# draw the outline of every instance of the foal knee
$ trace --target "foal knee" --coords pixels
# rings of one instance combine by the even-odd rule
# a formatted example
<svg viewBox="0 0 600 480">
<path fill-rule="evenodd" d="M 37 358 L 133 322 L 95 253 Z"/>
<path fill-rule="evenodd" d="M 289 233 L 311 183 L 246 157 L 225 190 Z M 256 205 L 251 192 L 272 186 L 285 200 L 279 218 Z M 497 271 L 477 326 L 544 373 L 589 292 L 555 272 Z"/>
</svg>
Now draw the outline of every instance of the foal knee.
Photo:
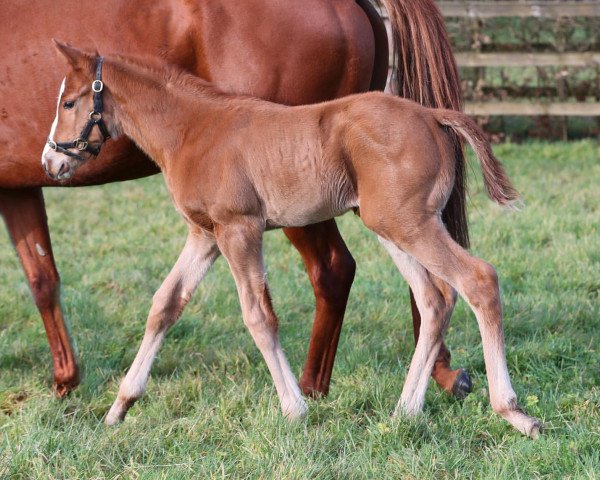
<svg viewBox="0 0 600 480">
<path fill-rule="evenodd" d="M 151 308 L 148 316 L 147 329 L 155 332 L 166 330 L 175 323 L 189 299 L 183 295 L 179 296 L 173 293 L 165 294 L 159 291 L 154 295 Z"/>
</svg>

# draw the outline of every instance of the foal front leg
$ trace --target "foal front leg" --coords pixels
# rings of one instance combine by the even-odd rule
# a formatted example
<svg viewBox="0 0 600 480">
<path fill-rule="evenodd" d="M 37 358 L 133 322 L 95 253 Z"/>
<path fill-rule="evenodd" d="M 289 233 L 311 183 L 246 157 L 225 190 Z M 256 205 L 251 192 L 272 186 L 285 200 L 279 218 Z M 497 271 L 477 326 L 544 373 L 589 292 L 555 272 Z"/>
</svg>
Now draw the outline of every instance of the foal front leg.
<svg viewBox="0 0 600 480">
<path fill-rule="evenodd" d="M 272 376 L 284 416 L 290 419 L 302 417 L 306 413 L 307 407 L 278 339 L 278 320 L 273 310 L 268 288 L 262 253 L 262 236 L 264 228 L 259 220 L 242 219 L 238 222 L 219 228 L 217 232 L 217 240 L 219 247 L 229 264 L 236 283 L 242 311 L 243 319 L 264 359 Z"/>
<path fill-rule="evenodd" d="M 117 398 L 109 411 L 105 421 L 109 425 L 113 425 L 123 420 L 128 410 L 144 393 L 152 364 L 160 347 L 168 329 L 178 320 L 183 310 L 200 282 L 220 253 L 216 245 L 215 239 L 210 234 L 190 232 L 185 245 L 175 265 L 153 298 L 153 303 L 147 320 L 146 329 L 140 348 L 129 371 L 121 383 Z"/>
</svg>

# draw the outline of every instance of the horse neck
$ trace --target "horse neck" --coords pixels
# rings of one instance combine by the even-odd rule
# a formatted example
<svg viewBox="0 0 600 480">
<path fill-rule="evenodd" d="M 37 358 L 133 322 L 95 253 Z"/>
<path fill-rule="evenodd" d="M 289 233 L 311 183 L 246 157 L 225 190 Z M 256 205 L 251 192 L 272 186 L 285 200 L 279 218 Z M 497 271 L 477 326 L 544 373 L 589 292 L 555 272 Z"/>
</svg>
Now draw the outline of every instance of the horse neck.
<svg viewBox="0 0 600 480">
<path fill-rule="evenodd" d="M 182 146 L 184 138 L 194 138 L 188 136 L 188 130 L 196 127 L 193 122 L 183 122 L 181 117 L 188 110 L 183 100 L 169 91 L 165 81 L 161 80 L 157 74 L 156 79 L 149 75 L 137 75 L 134 67 L 120 65 L 109 61 L 105 63 L 103 73 L 109 96 L 108 101 L 112 103 L 112 107 L 116 130 L 130 138 L 163 169 L 168 159 L 176 156 L 178 151 Z M 185 125 L 186 131 L 179 130 Z"/>
</svg>

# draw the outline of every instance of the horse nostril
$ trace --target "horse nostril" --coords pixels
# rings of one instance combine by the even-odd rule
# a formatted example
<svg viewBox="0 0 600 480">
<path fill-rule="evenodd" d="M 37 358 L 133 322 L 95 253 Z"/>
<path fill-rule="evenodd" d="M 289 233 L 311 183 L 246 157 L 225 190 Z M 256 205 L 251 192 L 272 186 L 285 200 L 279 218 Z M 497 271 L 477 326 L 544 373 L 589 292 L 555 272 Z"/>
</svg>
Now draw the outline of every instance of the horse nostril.
<svg viewBox="0 0 600 480">
<path fill-rule="evenodd" d="M 61 164 L 56 176 L 58 177 L 62 174 L 65 169 L 66 165 L 66 162 L 61 162 Z"/>
</svg>

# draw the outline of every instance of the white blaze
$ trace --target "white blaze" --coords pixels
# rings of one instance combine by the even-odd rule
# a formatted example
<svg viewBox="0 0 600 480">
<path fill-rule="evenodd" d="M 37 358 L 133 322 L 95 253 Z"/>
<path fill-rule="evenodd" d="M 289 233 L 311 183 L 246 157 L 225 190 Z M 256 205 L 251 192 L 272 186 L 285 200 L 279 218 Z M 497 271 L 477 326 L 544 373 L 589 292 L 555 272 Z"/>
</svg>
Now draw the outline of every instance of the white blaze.
<svg viewBox="0 0 600 480">
<path fill-rule="evenodd" d="M 54 141 L 54 134 L 57 126 L 58 120 L 58 114 L 60 106 L 62 96 L 64 92 L 66 83 L 66 76 L 62 81 L 58 97 L 55 117 L 53 121 L 49 135 L 48 140 Z M 42 153 L 42 158 L 41 160 L 43 165 L 46 163 L 44 158 L 47 153 L 50 149 L 47 141 Z"/>
</svg>

